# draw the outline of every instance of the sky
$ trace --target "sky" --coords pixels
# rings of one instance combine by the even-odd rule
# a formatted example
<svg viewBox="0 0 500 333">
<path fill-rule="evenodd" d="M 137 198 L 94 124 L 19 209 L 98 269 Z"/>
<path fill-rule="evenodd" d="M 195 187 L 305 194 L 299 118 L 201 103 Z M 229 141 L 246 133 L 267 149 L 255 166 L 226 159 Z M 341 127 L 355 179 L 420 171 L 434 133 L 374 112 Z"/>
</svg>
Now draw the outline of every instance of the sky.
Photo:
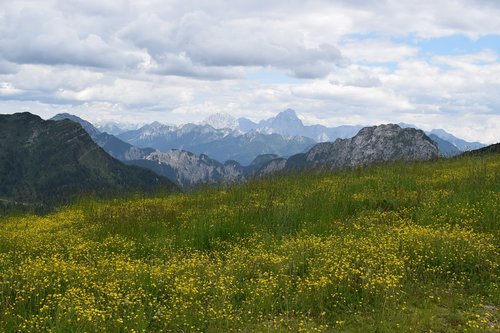
<svg viewBox="0 0 500 333">
<path fill-rule="evenodd" d="M 132 123 L 160 122 L 175 124 L 200 121 L 214 113 L 227 113 L 235 117 L 246 117 L 255 121 L 270 117 L 287 108 L 293 108 L 305 124 L 336 126 L 348 124 L 412 123 L 424 129 L 441 128 L 465 139 L 491 143 L 500 141 L 500 3 L 496 0 L 272 0 L 213 0 L 183 1 L 177 0 L 0 0 L 0 113 L 31 112 L 47 118 L 61 112 L 70 112 L 94 123 L 113 121 Z"/>
</svg>

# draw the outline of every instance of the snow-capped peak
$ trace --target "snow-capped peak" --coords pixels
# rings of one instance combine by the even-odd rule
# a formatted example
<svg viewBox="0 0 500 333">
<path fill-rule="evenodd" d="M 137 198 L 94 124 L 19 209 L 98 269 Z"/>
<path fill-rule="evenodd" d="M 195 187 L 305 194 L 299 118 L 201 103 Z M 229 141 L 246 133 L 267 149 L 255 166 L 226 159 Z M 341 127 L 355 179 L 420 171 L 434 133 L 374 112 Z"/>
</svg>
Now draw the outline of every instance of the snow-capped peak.
<svg viewBox="0 0 500 333">
<path fill-rule="evenodd" d="M 223 128 L 235 129 L 238 127 L 238 123 L 237 119 L 230 115 L 226 113 L 217 113 L 211 115 L 204 120 L 201 124 L 204 125 L 209 125 L 216 129 L 225 129 Z"/>
</svg>

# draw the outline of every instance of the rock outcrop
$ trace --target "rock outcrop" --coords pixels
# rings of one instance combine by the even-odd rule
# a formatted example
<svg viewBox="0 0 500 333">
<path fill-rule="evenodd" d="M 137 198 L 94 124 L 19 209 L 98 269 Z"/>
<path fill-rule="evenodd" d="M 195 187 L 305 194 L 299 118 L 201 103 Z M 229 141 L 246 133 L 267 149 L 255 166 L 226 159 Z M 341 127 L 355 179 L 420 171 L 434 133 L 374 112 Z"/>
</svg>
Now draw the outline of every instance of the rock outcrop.
<svg viewBox="0 0 500 333">
<path fill-rule="evenodd" d="M 280 160 L 273 160 L 263 167 L 259 173 L 264 174 L 283 170 L 287 171 L 307 169 L 340 169 L 398 160 L 407 161 L 428 160 L 439 156 L 439 151 L 437 146 L 423 131 L 411 128 L 402 128 L 394 124 L 382 125 L 362 128 L 357 135 L 349 139 L 338 139 L 334 142 L 320 143 L 314 146 L 306 153 L 292 156 L 284 163 Z"/>
</svg>

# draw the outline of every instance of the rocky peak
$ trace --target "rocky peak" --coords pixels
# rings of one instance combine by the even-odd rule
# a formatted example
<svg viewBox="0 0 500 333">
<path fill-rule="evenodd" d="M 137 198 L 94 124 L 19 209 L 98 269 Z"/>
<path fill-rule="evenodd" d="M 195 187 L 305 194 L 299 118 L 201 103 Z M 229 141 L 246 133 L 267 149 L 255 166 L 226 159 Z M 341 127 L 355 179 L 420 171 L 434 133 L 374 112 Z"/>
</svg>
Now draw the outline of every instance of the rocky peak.
<svg viewBox="0 0 500 333">
<path fill-rule="evenodd" d="M 288 110 L 283 111 L 276 115 L 276 116 L 272 122 L 276 125 L 278 124 L 281 125 L 290 125 L 296 127 L 302 127 L 303 125 L 302 121 L 298 118 L 296 113 L 295 111 L 291 109 L 286 109 Z"/>
<path fill-rule="evenodd" d="M 259 172 L 265 169 L 264 173 L 285 170 L 298 170 L 308 168 L 333 169 L 339 169 L 397 160 L 409 161 L 420 160 L 428 160 L 439 156 L 439 151 L 437 146 L 423 131 L 411 128 L 402 128 L 394 124 L 382 125 L 362 128 L 354 138 L 344 139 L 338 139 L 334 142 L 327 142 L 316 144 L 307 153 L 293 155 L 287 161 L 271 162 L 263 166 Z"/>
<path fill-rule="evenodd" d="M 164 125 L 157 121 L 155 121 L 150 124 L 146 125 L 145 127 L 154 129 L 163 127 Z"/>
<path fill-rule="evenodd" d="M 402 160 L 408 161 L 415 160 L 426 160 L 434 158 L 439 155 L 438 147 L 423 131 L 412 128 L 402 128 L 394 124 L 388 124 L 386 125 L 375 126 L 362 128 L 357 135 L 350 139 L 338 139 L 333 143 L 324 143 L 314 146 L 306 155 L 306 160 L 309 165 L 316 167 L 325 167 L 330 169 L 334 169 L 364 165 L 389 161 Z"/>
<path fill-rule="evenodd" d="M 259 131 L 266 133 L 276 133 L 284 135 L 298 135 L 303 132 L 304 126 L 301 120 L 297 116 L 294 110 L 288 109 L 277 114 L 274 118 L 270 118 L 259 123 Z"/>
<path fill-rule="evenodd" d="M 296 110 L 291 109 L 287 109 L 277 114 L 275 118 L 278 119 L 297 120 L 299 120 L 295 111 Z"/>
<path fill-rule="evenodd" d="M 204 120 L 201 124 L 204 125 L 208 125 L 216 129 L 226 129 L 224 128 L 235 129 L 238 125 L 238 120 L 229 114 L 225 113 L 218 113 L 211 115 Z"/>
</svg>

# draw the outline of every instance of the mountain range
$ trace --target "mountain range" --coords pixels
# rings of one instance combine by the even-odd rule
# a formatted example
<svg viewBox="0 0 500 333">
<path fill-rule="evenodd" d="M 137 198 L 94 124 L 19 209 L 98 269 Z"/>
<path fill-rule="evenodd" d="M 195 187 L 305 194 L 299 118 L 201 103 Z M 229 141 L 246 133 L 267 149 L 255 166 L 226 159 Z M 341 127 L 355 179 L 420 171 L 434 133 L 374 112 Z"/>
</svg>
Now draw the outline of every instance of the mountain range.
<svg viewBox="0 0 500 333">
<path fill-rule="evenodd" d="M 432 129 L 429 134 L 438 136 L 440 138 L 449 142 L 456 147 L 462 152 L 479 149 L 485 147 L 486 145 L 479 142 L 468 142 L 453 135 L 447 132 L 442 129 Z"/>
<path fill-rule="evenodd" d="M 293 109 L 288 109 L 279 113 L 274 117 L 262 120 L 257 123 L 245 118 L 241 118 L 237 119 L 228 114 L 221 113 L 213 114 L 200 123 L 204 125 L 209 125 L 217 129 L 230 129 L 244 133 L 253 131 L 265 134 L 278 134 L 286 136 L 298 136 L 310 138 L 317 142 L 333 141 L 338 138 L 348 138 L 353 136 L 364 126 L 358 125 L 344 125 L 331 128 L 321 125 L 304 125 Z"/>
<path fill-rule="evenodd" d="M 495 144 L 490 145 L 474 150 L 467 151 L 461 154 L 461 156 L 476 156 L 492 154 L 500 154 L 500 142 Z"/>
<path fill-rule="evenodd" d="M 275 116 L 261 121 L 257 123 L 245 118 L 238 119 L 238 127 L 236 128 L 244 132 L 252 130 L 262 133 L 270 134 L 274 133 L 283 135 L 300 136 L 311 138 L 317 142 L 322 142 L 333 141 L 338 138 L 349 138 L 354 136 L 363 126 L 359 125 L 345 125 L 334 127 L 328 127 L 321 125 L 304 125 L 303 123 L 298 117 L 295 111 L 291 109 L 288 109 L 279 113 Z"/>
<path fill-rule="evenodd" d="M 136 130 L 126 131 L 116 136 L 120 139 L 138 147 L 151 147 L 164 152 L 173 149 L 185 150 L 197 154 L 204 154 L 220 161 L 234 160 L 243 165 L 249 164 L 259 154 L 277 154 L 281 156 L 289 156 L 306 150 L 316 143 L 313 139 L 300 136 L 283 135 L 275 133 L 263 133 L 253 130 L 245 133 L 228 128 L 215 128 L 207 124 L 187 124 L 180 126 L 174 126 L 164 125 L 157 122 L 143 126 Z"/>
<path fill-rule="evenodd" d="M 269 154 L 259 155 L 246 166 L 242 166 L 238 162 L 229 160 L 223 163 L 211 158 L 205 154 L 195 154 L 187 151 L 176 149 L 171 149 L 163 152 L 159 150 L 151 148 L 140 148 L 126 142 L 111 134 L 99 132 L 92 124 L 74 115 L 63 113 L 55 116 L 51 119 L 56 121 L 67 119 L 80 124 L 100 147 L 110 155 L 126 164 L 139 166 L 153 171 L 158 174 L 166 177 L 182 188 L 187 189 L 201 184 L 212 183 L 230 183 L 244 180 L 255 172 L 261 165 L 270 160 L 279 157 L 275 154 Z"/>
<path fill-rule="evenodd" d="M 230 183 L 236 181 L 241 181 L 258 174 L 265 174 L 288 164 L 287 170 L 303 163 L 301 158 L 316 142 L 309 138 L 306 148 L 297 145 L 304 137 L 292 137 L 291 144 L 284 151 L 276 148 L 285 140 L 290 137 L 277 133 L 265 134 L 258 131 L 278 131 L 292 133 L 320 128 L 324 132 L 347 135 L 348 131 L 341 133 L 341 129 L 355 130 L 354 125 L 329 129 L 323 126 L 304 126 L 293 110 L 287 110 L 274 117 L 260 122 L 258 127 L 244 133 L 241 124 L 251 122 L 244 118 L 236 119 L 228 115 L 216 114 L 209 117 L 199 125 L 189 124 L 178 126 L 165 125 L 155 122 L 135 130 L 123 131 L 117 136 L 101 132 L 90 123 L 73 115 L 65 114 L 56 115 L 53 119 L 70 119 L 80 123 L 87 131 L 96 143 L 112 156 L 128 164 L 138 165 L 152 170 L 161 175 L 165 176 L 183 188 L 187 188 L 204 183 Z M 455 145 L 429 132 L 427 136 L 437 144 L 441 156 L 454 156 L 462 152 Z M 414 128 L 415 126 L 407 124 L 399 124 L 405 128 Z M 197 153 L 184 150 L 190 148 Z M 227 159 L 227 157 L 237 157 L 234 159 Z M 441 130 L 438 134 L 447 133 Z"/>
<path fill-rule="evenodd" d="M 485 144 L 478 142 L 469 142 L 455 136 L 449 133 L 442 129 L 433 129 L 430 131 L 426 131 L 426 134 L 432 139 L 437 142 L 441 152 L 442 156 L 449 157 L 454 156 L 466 151 L 475 150 L 486 146 Z M 412 124 L 402 123 L 397 124 L 403 128 L 414 128 L 418 129 L 418 127 Z"/>
<path fill-rule="evenodd" d="M 10 115 L 0 115 L 0 201 L 3 207 L 15 205 L 33 207 L 47 207 L 56 202 L 66 201 L 84 193 L 104 194 L 109 193 L 169 191 L 177 190 L 176 186 L 166 178 L 145 169 L 125 165 L 110 156 L 93 141 L 87 131 L 94 131 L 91 125 L 84 129 L 80 124 L 64 119 L 58 121 L 44 120 L 27 112 Z"/>
<path fill-rule="evenodd" d="M 245 133 L 241 129 L 242 117 L 237 121 L 239 128 L 230 128 L 225 125 L 235 125 L 235 121 L 219 116 L 210 117 L 203 125 L 189 124 L 177 127 L 154 123 L 135 130 L 122 132 L 119 137 L 100 131 L 89 122 L 70 114 L 60 114 L 47 121 L 29 113 L 0 116 L 0 206 L 19 205 L 23 206 L 46 207 L 55 202 L 63 202 L 85 193 L 109 193 L 167 191 L 175 191 L 179 187 L 186 189 L 205 183 L 235 183 L 277 172 L 310 169 L 340 169 L 398 160 L 408 161 L 433 159 L 439 156 L 451 156 L 459 154 L 462 150 L 485 145 L 475 142 L 467 142 L 441 130 L 434 130 L 428 133 L 403 124 L 403 128 L 394 124 L 365 127 L 351 138 L 338 138 L 334 141 L 316 143 L 310 138 L 274 133 L 263 133 L 264 129 L 284 132 L 286 123 L 291 123 L 288 133 L 314 127 L 303 126 L 294 112 L 288 110 Z M 170 144 L 183 142 L 187 146 L 209 147 L 213 144 L 218 149 L 235 154 L 239 150 L 255 156 L 244 165 L 235 160 L 227 160 L 223 163 L 209 155 L 202 153 L 198 154 L 180 149 L 161 150 L 149 147 L 138 147 L 119 138 L 126 138 L 130 141 L 166 143 L 170 137 Z M 498 152 L 498 144 L 475 151 L 481 153 Z M 287 155 L 280 153 L 280 148 L 289 153 L 299 149 L 298 153 Z M 447 141 L 443 136 L 454 142 Z"/>
<path fill-rule="evenodd" d="M 110 122 L 106 122 L 94 124 L 95 128 L 101 132 L 104 133 L 104 132 L 109 134 L 116 135 L 120 134 L 126 131 L 138 129 L 142 126 L 141 125 L 121 122 L 112 121 Z"/>
<path fill-rule="evenodd" d="M 147 125 L 135 130 L 118 130 L 120 139 L 140 147 L 150 147 L 165 151 L 169 149 L 184 149 L 200 154 L 206 154 L 222 162 L 228 160 L 236 160 L 243 165 L 247 164 L 259 154 L 271 153 L 286 157 L 305 151 L 315 143 L 324 142 L 332 142 L 339 138 L 352 138 L 364 126 L 358 125 L 345 125 L 334 127 L 328 127 L 321 125 L 304 125 L 293 109 L 287 109 L 273 117 L 262 120 L 257 123 L 245 118 L 236 119 L 230 115 L 221 113 L 211 115 L 199 124 L 190 124 L 178 126 L 163 125 L 157 122 Z M 442 156 L 454 156 L 464 151 L 476 149 L 486 146 L 478 142 L 468 142 L 455 136 L 441 129 L 434 129 L 425 133 L 438 144 Z M 402 128 L 410 127 L 417 128 L 415 125 L 399 123 Z M 303 140 L 313 140 L 305 142 L 310 145 L 304 149 Z M 267 137 L 272 134 L 281 136 Z M 284 142 L 290 143 L 286 146 Z M 252 142 L 253 146 L 248 144 Z"/>
</svg>

